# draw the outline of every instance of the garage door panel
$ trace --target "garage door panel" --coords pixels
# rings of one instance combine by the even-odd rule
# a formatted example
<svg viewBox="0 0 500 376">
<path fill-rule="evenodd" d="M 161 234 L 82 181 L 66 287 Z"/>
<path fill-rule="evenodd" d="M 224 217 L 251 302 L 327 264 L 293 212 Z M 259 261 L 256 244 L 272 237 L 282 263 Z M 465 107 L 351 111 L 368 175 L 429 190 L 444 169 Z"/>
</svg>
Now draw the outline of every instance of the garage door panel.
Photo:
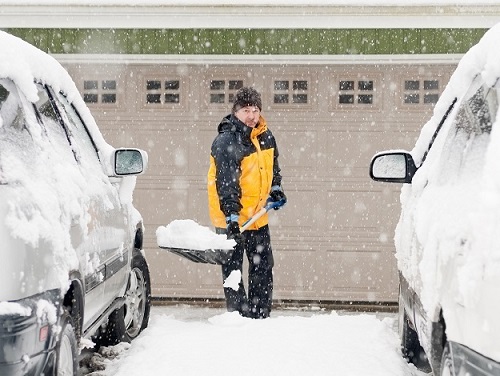
<svg viewBox="0 0 500 376">
<path fill-rule="evenodd" d="M 373 205 L 375 199 L 372 192 L 330 191 L 327 194 L 327 199 L 325 202 L 326 211 L 325 216 L 326 222 L 330 224 L 334 227 L 338 226 L 352 228 L 358 227 L 373 226 L 377 223 L 369 223 L 368 221 L 373 218 L 369 215 L 369 211 Z"/>
<path fill-rule="evenodd" d="M 368 191 L 329 191 L 325 202 L 326 212 L 326 222 L 331 223 L 334 227 L 337 226 L 352 228 L 356 227 L 361 228 L 380 228 L 380 224 L 384 224 L 384 228 L 395 224 L 395 219 L 398 213 L 399 207 L 394 204 L 396 197 L 392 194 L 386 195 Z"/>
<path fill-rule="evenodd" d="M 270 222 L 274 227 L 278 227 L 284 229 L 288 229 L 293 232 L 296 228 L 300 228 L 304 231 L 311 231 L 312 228 L 317 225 L 316 221 L 323 217 L 322 202 L 317 198 L 318 192 L 314 189 L 307 189 L 295 190 L 284 182 L 284 190 L 287 196 L 287 204 L 281 209 L 277 211 L 269 211 L 269 218 Z"/>
<path fill-rule="evenodd" d="M 327 146 L 327 150 L 325 150 L 326 160 L 325 172 L 329 172 L 333 173 L 335 169 L 341 169 L 343 177 L 348 173 L 350 168 L 352 172 L 355 167 L 361 167 L 364 172 L 363 176 L 368 176 L 368 166 L 371 159 L 377 148 L 384 144 L 382 141 L 385 137 L 382 132 L 361 132 L 353 131 L 345 132 L 328 131 L 326 138 L 331 140 L 332 144 Z"/>
<path fill-rule="evenodd" d="M 154 282 L 152 285 L 152 296 L 158 296 L 157 293 L 161 291 L 176 290 L 182 286 L 185 278 L 177 278 L 173 275 L 174 271 L 173 267 L 177 260 L 173 260 L 164 253 L 167 251 L 162 251 L 159 249 L 152 249 L 146 250 L 146 257 L 149 267 L 151 276 L 154 276 Z"/>
<path fill-rule="evenodd" d="M 155 276 L 155 281 L 152 292 L 153 296 L 165 296 L 174 297 L 177 295 L 180 297 L 211 297 L 218 298 L 223 297 L 222 279 L 220 266 L 200 263 L 194 263 L 186 259 L 163 250 L 157 252 L 147 251 L 146 256 L 151 270 L 151 274 Z M 174 288 L 175 295 L 171 295 Z"/>
<path fill-rule="evenodd" d="M 314 247 L 314 243 L 303 243 L 294 244 L 286 243 L 281 247 L 273 247 L 275 263 L 274 273 L 275 289 L 275 298 L 280 299 L 313 299 L 317 293 L 318 287 L 321 282 L 317 276 L 318 267 L 317 263 L 319 259 L 318 254 L 317 247 Z M 303 246 L 297 249 L 297 244 Z"/>
<path fill-rule="evenodd" d="M 195 132 L 195 139 L 190 147 L 190 173 L 206 178 L 208 172 L 210 160 L 211 146 L 213 141 L 217 134 L 216 129 L 212 129 L 208 130 L 198 128 Z"/>
<path fill-rule="evenodd" d="M 191 136 L 186 136 L 186 132 L 161 130 L 162 131 L 141 131 L 137 137 L 136 144 L 140 145 L 140 147 L 148 152 L 148 175 L 177 175 L 182 176 L 188 167 Z"/>
<path fill-rule="evenodd" d="M 318 153 L 315 145 L 318 139 L 318 132 L 314 131 L 289 131 L 277 134 L 276 137 L 280 154 L 280 164 L 283 170 L 285 165 L 289 174 L 294 174 L 298 171 L 299 175 L 311 173 L 311 171 L 316 169 Z"/>
<path fill-rule="evenodd" d="M 189 208 L 188 191 L 184 189 L 167 188 L 173 186 L 166 182 L 164 188 L 152 189 L 137 189 L 134 194 L 134 202 L 137 207 L 143 208 L 143 216 L 147 225 L 160 224 L 164 225 L 175 219 L 185 219 L 189 213 Z"/>
<path fill-rule="evenodd" d="M 327 251 L 325 259 L 325 274 L 327 277 L 325 287 L 325 291 L 345 292 L 346 291 L 361 293 L 378 292 L 385 288 L 385 284 L 380 278 L 380 270 L 373 266 L 380 263 L 381 256 L 381 252 L 355 252 Z"/>
</svg>

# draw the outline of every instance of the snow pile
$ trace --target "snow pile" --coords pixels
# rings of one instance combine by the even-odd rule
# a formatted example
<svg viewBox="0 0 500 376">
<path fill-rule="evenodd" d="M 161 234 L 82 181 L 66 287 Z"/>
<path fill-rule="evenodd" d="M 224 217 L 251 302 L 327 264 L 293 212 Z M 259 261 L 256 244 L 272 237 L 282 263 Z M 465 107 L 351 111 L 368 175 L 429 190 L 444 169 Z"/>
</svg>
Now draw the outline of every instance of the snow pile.
<svg viewBox="0 0 500 376">
<path fill-rule="evenodd" d="M 157 243 L 159 247 L 198 250 L 216 249 L 229 250 L 233 249 L 236 244 L 234 240 L 228 240 L 225 234 L 216 234 L 207 227 L 199 225 L 197 222 L 188 219 L 186 220 L 174 220 L 166 226 L 159 226 L 156 231 Z"/>
<path fill-rule="evenodd" d="M 216 314 L 222 310 L 186 307 L 153 307 L 153 313 L 148 328 L 132 344 L 128 350 L 121 349 L 121 354 L 106 365 L 106 370 L 100 374 L 108 376 L 156 375 L 204 375 L 213 376 L 222 374 L 244 376 L 267 375 L 281 376 L 308 375 L 334 375 L 409 376 L 418 375 L 413 366 L 406 364 L 400 353 L 398 336 L 393 330 L 394 320 L 388 317 L 379 319 L 373 315 L 343 315 L 336 313 L 320 313 L 276 312 L 270 319 L 256 320 L 241 317 L 237 312 Z"/>
</svg>

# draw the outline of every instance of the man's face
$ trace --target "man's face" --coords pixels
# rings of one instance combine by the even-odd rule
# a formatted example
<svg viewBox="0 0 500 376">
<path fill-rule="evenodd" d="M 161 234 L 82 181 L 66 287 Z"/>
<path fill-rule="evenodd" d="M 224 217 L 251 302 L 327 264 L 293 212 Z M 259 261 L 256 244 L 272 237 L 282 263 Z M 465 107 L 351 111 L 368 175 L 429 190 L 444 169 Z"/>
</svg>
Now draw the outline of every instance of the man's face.
<svg viewBox="0 0 500 376">
<path fill-rule="evenodd" d="M 258 123 L 260 116 L 260 111 L 258 107 L 254 106 L 245 106 L 247 107 L 242 107 L 242 108 L 235 112 L 235 116 L 243 123 L 249 127 L 254 128 Z"/>
</svg>

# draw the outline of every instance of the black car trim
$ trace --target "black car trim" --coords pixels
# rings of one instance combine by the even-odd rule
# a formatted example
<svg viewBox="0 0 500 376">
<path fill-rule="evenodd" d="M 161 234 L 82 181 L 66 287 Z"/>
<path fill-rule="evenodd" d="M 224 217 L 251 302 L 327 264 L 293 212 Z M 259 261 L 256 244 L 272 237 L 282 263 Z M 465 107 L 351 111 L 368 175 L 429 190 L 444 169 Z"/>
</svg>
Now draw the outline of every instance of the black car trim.
<svg viewBox="0 0 500 376">
<path fill-rule="evenodd" d="M 426 151 L 424 155 L 420 164 L 421 165 L 425 160 L 427 156 L 427 155 L 431 148 L 436 138 L 444 123 L 453 109 L 458 99 L 459 98 L 455 97 L 445 114 L 441 120 L 433 135 Z"/>
<path fill-rule="evenodd" d="M 128 262 L 126 253 L 124 253 L 124 254 L 116 256 L 115 258 L 111 260 L 106 264 L 106 268 L 105 279 L 109 279 L 110 278 L 117 272 L 125 266 L 126 266 Z"/>
<path fill-rule="evenodd" d="M 85 293 L 89 292 L 113 276 L 117 272 L 128 264 L 127 254 L 125 251 L 124 253 L 116 256 L 101 266 L 95 271 L 91 275 L 87 275 L 85 279 Z"/>
<path fill-rule="evenodd" d="M 426 312 L 417 293 L 411 287 L 400 271 L 399 275 L 401 300 L 402 301 L 411 325 L 416 332 L 420 343 L 427 356 L 432 369 L 436 372 L 440 369 L 441 359 L 444 347 L 445 339 L 445 332 L 444 321 L 440 315 L 439 321 L 433 321 L 426 316 Z"/>
<path fill-rule="evenodd" d="M 399 275 L 400 285 L 400 293 L 411 325 L 418 335 L 421 345 L 427 353 L 430 349 L 430 335 L 427 331 L 428 326 L 424 308 L 423 307 L 419 297 L 416 293 L 410 286 L 400 271 Z M 422 337 L 429 339 L 428 343 L 422 343 Z"/>
<path fill-rule="evenodd" d="M 91 274 L 87 275 L 85 279 L 85 292 L 87 293 L 89 292 L 98 286 L 105 281 L 105 273 L 106 265 L 101 265 L 100 267 Z"/>
</svg>

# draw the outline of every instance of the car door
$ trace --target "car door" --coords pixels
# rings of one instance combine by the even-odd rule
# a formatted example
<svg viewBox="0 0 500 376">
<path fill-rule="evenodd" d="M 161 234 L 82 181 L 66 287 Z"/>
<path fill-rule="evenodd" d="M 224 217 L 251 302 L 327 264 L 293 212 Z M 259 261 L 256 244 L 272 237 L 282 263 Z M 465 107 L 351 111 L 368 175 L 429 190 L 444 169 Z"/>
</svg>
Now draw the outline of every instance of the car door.
<svg viewBox="0 0 500 376">
<path fill-rule="evenodd" d="M 88 197 L 87 218 L 83 221 L 78 221 L 73 227 L 73 238 L 76 242 L 75 246 L 80 261 L 80 265 L 85 282 L 84 330 L 99 317 L 112 302 L 120 292 L 106 287 L 110 285 L 119 285 L 123 287 L 126 283 L 127 271 L 126 267 L 129 263 L 129 255 L 125 250 L 130 241 L 130 235 L 125 210 L 120 201 L 118 192 L 104 173 L 95 144 L 80 117 L 76 111 L 62 94 L 49 89 L 49 94 L 57 107 L 60 118 L 65 127 L 70 145 L 80 173 L 84 176 L 88 184 L 84 193 Z"/>
<path fill-rule="evenodd" d="M 498 108 L 498 88 L 490 87 L 479 74 L 461 101 L 449 129 L 442 142 L 439 158 L 435 158 L 435 175 L 428 175 L 433 181 L 429 183 L 434 185 L 432 196 L 446 211 L 437 211 L 437 216 L 427 230 L 427 239 L 436 238 L 434 242 L 427 241 L 422 260 L 426 279 L 421 295 L 428 297 L 427 307 L 432 300 L 440 303 L 445 320 L 447 340 L 460 343 L 488 356 L 498 353 L 498 342 L 495 334 L 500 332 L 496 308 L 500 307 L 498 296 L 500 278 L 498 271 L 500 252 L 498 246 L 498 184 L 499 176 L 498 169 L 496 128 Z M 432 207 L 431 195 L 422 195 L 422 208 Z"/>
<path fill-rule="evenodd" d="M 2 221 L 0 235 L 2 242 L 2 262 L 0 286 L 2 293 L 2 300 L 16 300 L 66 286 L 66 267 L 77 261 L 72 251 L 66 248 L 66 239 L 61 233 L 64 226 L 63 214 L 59 206 L 62 201 L 58 198 L 53 171 L 77 167 L 63 129 L 57 122 L 47 121 L 46 127 L 41 124 L 40 117 L 54 119 L 52 106 L 43 106 L 42 99 L 38 105 L 39 117 L 32 103 L 27 100 L 24 94 L 14 82 L 4 77 L 0 81 L 0 127 L 2 132 L 0 146 L 0 183 L 2 187 L 0 207 Z M 64 161 L 64 164 L 54 160 L 56 155 Z"/>
</svg>

